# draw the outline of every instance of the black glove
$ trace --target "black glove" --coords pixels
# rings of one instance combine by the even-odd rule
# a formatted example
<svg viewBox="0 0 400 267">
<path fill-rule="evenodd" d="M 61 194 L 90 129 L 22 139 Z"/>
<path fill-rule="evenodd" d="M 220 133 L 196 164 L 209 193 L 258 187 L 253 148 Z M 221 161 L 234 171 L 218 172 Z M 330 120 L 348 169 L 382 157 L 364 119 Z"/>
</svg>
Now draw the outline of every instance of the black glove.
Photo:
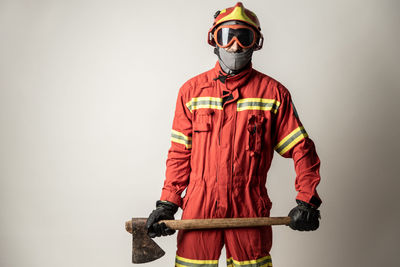
<svg viewBox="0 0 400 267">
<path fill-rule="evenodd" d="M 306 231 L 313 231 L 317 229 L 318 229 L 319 225 L 320 213 L 316 208 L 309 204 L 305 202 L 298 200 L 295 201 L 298 203 L 298 206 L 294 208 L 290 211 L 288 216 L 292 219 L 289 225 L 293 230 Z"/>
<path fill-rule="evenodd" d="M 156 209 L 152 211 L 148 218 L 146 223 L 146 227 L 148 230 L 148 234 L 151 238 L 158 237 L 162 235 L 165 236 L 174 234 L 175 230 L 169 228 L 163 223 L 159 224 L 158 221 L 163 220 L 174 220 L 174 215 L 177 211 L 179 207 L 175 204 L 167 201 L 160 201 L 160 200 L 156 202 Z"/>
</svg>

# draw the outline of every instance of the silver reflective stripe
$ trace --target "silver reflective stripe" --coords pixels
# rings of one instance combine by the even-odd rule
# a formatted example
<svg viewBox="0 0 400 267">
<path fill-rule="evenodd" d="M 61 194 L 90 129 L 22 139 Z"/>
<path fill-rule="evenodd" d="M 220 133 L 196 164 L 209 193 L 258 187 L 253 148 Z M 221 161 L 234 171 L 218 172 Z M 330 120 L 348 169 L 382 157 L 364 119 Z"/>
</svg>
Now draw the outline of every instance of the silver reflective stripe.
<svg viewBox="0 0 400 267">
<path fill-rule="evenodd" d="M 282 155 L 295 145 L 297 142 L 304 138 L 308 136 L 308 135 L 304 128 L 302 127 L 303 126 L 299 127 L 292 132 L 286 137 L 277 145 L 275 149 L 278 153 Z"/>
<path fill-rule="evenodd" d="M 217 109 L 222 109 L 222 100 L 221 98 L 209 97 L 199 97 L 195 98 L 192 98 L 188 103 L 187 101 L 186 105 L 190 112 L 191 112 L 196 109 L 206 108 Z"/>
<path fill-rule="evenodd" d="M 255 106 L 253 107 L 267 108 L 269 107 L 273 109 L 277 109 L 278 107 L 279 106 L 275 103 L 271 103 L 253 102 L 245 102 L 243 103 L 238 103 L 237 108 L 240 109 L 244 109 L 244 107 Z"/>
<path fill-rule="evenodd" d="M 174 133 L 173 133 L 170 135 L 174 138 L 182 140 L 185 144 L 190 144 L 191 142 L 187 139 L 185 137 L 178 135 Z"/>
<path fill-rule="evenodd" d="M 192 144 L 192 140 L 191 137 L 187 136 L 182 133 L 175 130 L 172 130 L 171 133 L 171 141 L 185 145 L 187 149 L 191 148 Z"/>
<path fill-rule="evenodd" d="M 271 111 L 275 113 L 276 113 L 280 105 L 280 102 L 274 99 L 258 98 L 242 98 L 244 99 L 240 99 L 237 103 L 237 111 L 250 110 L 262 110 Z"/>
</svg>

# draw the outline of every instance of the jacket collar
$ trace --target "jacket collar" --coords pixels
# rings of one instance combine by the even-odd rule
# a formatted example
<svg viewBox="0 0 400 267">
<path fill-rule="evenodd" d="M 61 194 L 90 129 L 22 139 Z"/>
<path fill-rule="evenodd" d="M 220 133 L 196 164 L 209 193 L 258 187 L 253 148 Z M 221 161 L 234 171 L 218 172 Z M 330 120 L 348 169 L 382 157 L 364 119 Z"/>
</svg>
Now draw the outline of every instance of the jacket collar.
<svg viewBox="0 0 400 267">
<path fill-rule="evenodd" d="M 252 63 L 250 62 L 248 66 L 239 73 L 233 76 L 229 76 L 225 79 L 225 83 L 223 84 L 227 87 L 225 88 L 230 91 L 240 87 L 244 85 L 248 80 L 251 75 L 253 69 L 252 67 Z M 219 62 L 217 61 L 215 65 L 214 70 L 215 78 L 216 78 L 222 74 L 225 76 L 226 75 L 220 66 Z M 216 82 L 222 82 L 221 80 L 217 79 Z"/>
</svg>

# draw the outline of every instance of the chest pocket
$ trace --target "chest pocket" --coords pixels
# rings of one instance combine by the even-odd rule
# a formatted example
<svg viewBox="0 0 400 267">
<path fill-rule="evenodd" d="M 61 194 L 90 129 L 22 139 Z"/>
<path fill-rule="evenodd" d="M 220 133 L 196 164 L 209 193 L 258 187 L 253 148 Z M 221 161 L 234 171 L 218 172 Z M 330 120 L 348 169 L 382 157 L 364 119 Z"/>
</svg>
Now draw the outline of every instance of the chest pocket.
<svg viewBox="0 0 400 267">
<path fill-rule="evenodd" d="M 195 114 L 195 119 L 193 123 L 193 131 L 196 132 L 208 132 L 212 130 L 212 117 L 214 113 L 214 110 L 210 109 L 199 109 Z"/>
<path fill-rule="evenodd" d="M 249 114 L 248 117 L 247 127 L 248 133 L 248 142 L 247 149 L 250 153 L 250 156 L 259 156 L 261 153 L 265 131 L 265 127 L 267 119 L 263 116 L 265 115 L 257 114 L 258 115 L 253 114 Z"/>
</svg>

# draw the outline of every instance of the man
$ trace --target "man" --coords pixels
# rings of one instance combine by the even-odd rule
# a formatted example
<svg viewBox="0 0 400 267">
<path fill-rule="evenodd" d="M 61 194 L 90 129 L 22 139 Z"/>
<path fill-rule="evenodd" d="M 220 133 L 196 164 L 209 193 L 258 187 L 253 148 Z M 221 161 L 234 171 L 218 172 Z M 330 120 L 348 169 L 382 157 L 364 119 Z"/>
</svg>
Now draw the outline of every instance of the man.
<svg viewBox="0 0 400 267">
<path fill-rule="evenodd" d="M 208 34 L 208 42 L 215 47 L 218 60 L 214 68 L 187 81 L 179 91 L 171 137 L 171 147 L 168 154 L 166 176 L 161 197 L 147 221 L 148 233 L 151 237 L 174 234 L 174 231 L 157 222 L 163 219 L 172 219 L 180 206 L 183 210 L 182 219 L 249 217 L 268 217 L 272 206 L 265 187 L 267 173 L 271 163 L 274 150 L 284 157 L 293 158 L 297 175 L 295 187 L 298 192 L 296 199 L 298 206 L 291 210 L 289 215 L 292 219 L 291 228 L 297 230 L 316 230 L 319 225 L 319 212 L 317 208 L 322 203 L 315 189 L 320 181 L 319 170 L 320 162 L 313 143 L 300 122 L 287 89 L 277 81 L 253 69 L 251 62 L 253 52 L 262 48 L 263 38 L 259 22 L 255 14 L 247 9 L 239 2 L 233 7 L 215 13 L 215 21 Z M 198 231 L 179 231 L 176 266 L 217 266 L 222 246 L 226 246 L 228 266 L 272 266 L 269 252 L 272 244 L 272 236 L 271 227 L 259 227 Z M 180 194 L 187 189 L 183 200 Z"/>
</svg>

